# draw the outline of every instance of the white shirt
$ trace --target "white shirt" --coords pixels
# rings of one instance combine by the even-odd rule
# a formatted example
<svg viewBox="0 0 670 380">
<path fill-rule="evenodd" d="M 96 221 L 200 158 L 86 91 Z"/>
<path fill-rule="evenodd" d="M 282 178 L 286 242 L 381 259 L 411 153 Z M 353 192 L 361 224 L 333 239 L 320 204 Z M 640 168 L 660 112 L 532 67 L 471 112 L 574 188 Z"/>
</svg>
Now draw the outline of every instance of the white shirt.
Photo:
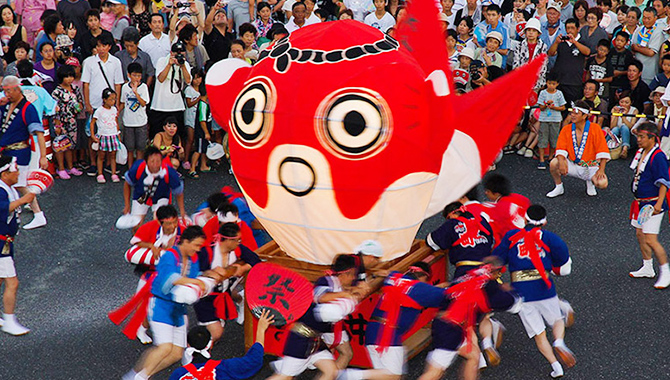
<svg viewBox="0 0 670 380">
<path fill-rule="evenodd" d="M 159 59 L 165 57 L 170 54 L 171 48 L 171 44 L 168 35 L 162 32 L 160 39 L 155 38 L 152 32 L 144 37 L 140 39 L 138 47 L 141 50 L 145 52 L 150 56 L 153 66 L 156 67 Z"/>
<path fill-rule="evenodd" d="M 130 86 L 130 81 L 122 86 L 119 103 L 124 103 L 123 121 L 124 127 L 142 127 L 148 124 L 148 120 L 146 106 L 141 106 L 135 94 Z M 149 104 L 150 100 L 148 86 L 142 82 L 138 87 L 137 91 L 142 99 Z"/>
<path fill-rule="evenodd" d="M 306 22 L 304 23 L 302 27 L 297 25 L 294 21 L 293 16 L 285 25 L 285 27 L 289 33 L 293 33 L 294 31 L 299 29 L 308 25 Z"/>
<path fill-rule="evenodd" d="M 198 103 L 196 102 L 194 106 L 190 107 L 185 111 L 184 118 L 185 127 L 186 126 L 194 128 L 195 126 L 196 115 L 197 111 Z M 191 86 L 188 86 L 184 91 L 185 98 L 192 101 L 200 97 L 200 93 L 195 89 Z"/>
<path fill-rule="evenodd" d="M 170 56 L 167 55 L 157 61 L 156 68 L 156 75 L 157 79 L 155 83 L 155 87 L 151 107 L 153 110 L 166 112 L 181 111 L 185 111 L 185 105 L 181 95 L 182 89 L 178 87 L 174 80 L 174 76 L 183 81 L 183 74 L 181 68 L 175 64 L 169 71 L 165 80 L 161 83 L 158 79 L 159 74 L 165 69 L 169 62 Z M 185 61 L 185 68 L 190 74 L 191 66 Z M 182 84 L 190 84 L 190 81 Z"/>
<path fill-rule="evenodd" d="M 363 22 L 368 25 L 378 29 L 385 33 L 386 33 L 388 29 L 394 26 L 396 22 L 394 18 L 387 12 L 383 15 L 381 19 L 377 18 L 376 14 L 373 12 L 366 16 Z"/>
<path fill-rule="evenodd" d="M 103 90 L 109 88 L 114 89 L 115 85 L 124 83 L 121 61 L 112 55 L 108 55 L 108 60 L 104 62 L 96 55 L 84 59 L 81 80 L 81 82 L 89 84 L 89 101 L 93 109 L 96 109 L 102 106 L 102 94 Z M 101 62 L 105 75 L 103 76 L 99 63 Z M 106 75 L 107 81 L 104 79 Z"/>
<path fill-rule="evenodd" d="M 116 108 L 114 106 L 109 109 L 104 107 L 100 107 L 95 111 L 93 116 L 96 120 L 95 124 L 95 128 L 96 136 L 114 136 L 118 134 L 116 119 L 118 113 Z"/>
</svg>

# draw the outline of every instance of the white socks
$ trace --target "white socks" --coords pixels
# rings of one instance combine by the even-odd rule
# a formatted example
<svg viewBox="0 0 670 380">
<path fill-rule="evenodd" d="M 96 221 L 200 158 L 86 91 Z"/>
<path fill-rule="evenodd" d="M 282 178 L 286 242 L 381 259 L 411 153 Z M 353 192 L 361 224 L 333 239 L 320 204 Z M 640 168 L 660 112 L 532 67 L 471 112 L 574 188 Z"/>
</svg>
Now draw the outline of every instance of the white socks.
<svg viewBox="0 0 670 380">
<path fill-rule="evenodd" d="M 484 337 L 482 341 L 482 348 L 485 350 L 493 347 L 492 337 Z"/>
<path fill-rule="evenodd" d="M 660 266 L 660 272 L 663 273 L 669 273 L 670 271 L 670 265 L 667 263 Z M 648 260 L 651 261 L 653 260 Z"/>
<path fill-rule="evenodd" d="M 554 344 L 553 342 L 553 347 L 565 347 L 565 344 L 563 339 L 557 339 L 559 338 L 555 339 Z"/>
<path fill-rule="evenodd" d="M 561 377 L 565 374 L 561 365 L 557 360 L 556 362 L 552 363 L 551 364 L 552 369 L 551 376 L 552 378 L 556 378 Z"/>
</svg>

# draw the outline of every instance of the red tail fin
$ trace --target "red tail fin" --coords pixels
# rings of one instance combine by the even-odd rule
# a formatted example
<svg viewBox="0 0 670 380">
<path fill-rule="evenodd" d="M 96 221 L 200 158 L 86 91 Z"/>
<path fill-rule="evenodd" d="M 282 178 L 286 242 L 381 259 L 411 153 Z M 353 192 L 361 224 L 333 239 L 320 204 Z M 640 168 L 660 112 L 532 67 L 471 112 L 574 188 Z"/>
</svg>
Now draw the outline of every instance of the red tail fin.
<svg viewBox="0 0 670 380">
<path fill-rule="evenodd" d="M 479 151 L 482 174 L 485 172 L 494 159 L 520 119 L 525 103 L 537 80 L 537 76 L 546 57 L 540 56 L 531 62 L 492 82 L 491 84 L 461 96 L 454 97 L 454 110 L 457 114 L 456 120 L 463 120 L 456 129 L 470 136 L 476 143 Z"/>
</svg>

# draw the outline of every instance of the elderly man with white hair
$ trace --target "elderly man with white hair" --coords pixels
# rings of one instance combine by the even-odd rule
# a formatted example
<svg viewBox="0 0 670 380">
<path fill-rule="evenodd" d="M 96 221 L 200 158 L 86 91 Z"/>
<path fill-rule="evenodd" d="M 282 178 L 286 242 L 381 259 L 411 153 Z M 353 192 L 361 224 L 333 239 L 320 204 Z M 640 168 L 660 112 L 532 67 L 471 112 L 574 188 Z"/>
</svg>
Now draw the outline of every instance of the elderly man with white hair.
<svg viewBox="0 0 670 380">
<path fill-rule="evenodd" d="M 48 168 L 43 125 L 37 110 L 31 103 L 27 101 L 22 92 L 20 79 L 14 76 L 6 76 L 2 82 L 2 89 L 7 103 L 0 108 L 2 119 L 0 142 L 0 149 L 3 155 L 16 157 L 20 174 L 15 188 L 24 195 L 27 191 L 26 186 L 26 180 L 30 170 L 31 150 L 29 142 L 32 135 L 36 135 L 40 153 L 39 166 L 43 170 Z M 35 221 L 42 225 L 46 224 L 46 220 L 35 199 L 31 205 L 35 213 Z"/>
</svg>

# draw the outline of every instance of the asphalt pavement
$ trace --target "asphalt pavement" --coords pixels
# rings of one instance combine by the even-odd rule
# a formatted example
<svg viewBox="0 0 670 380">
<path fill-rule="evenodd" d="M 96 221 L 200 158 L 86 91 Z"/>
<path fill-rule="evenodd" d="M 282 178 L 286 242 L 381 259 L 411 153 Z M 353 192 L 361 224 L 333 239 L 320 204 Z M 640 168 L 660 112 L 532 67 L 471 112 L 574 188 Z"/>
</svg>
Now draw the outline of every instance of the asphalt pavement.
<svg viewBox="0 0 670 380">
<path fill-rule="evenodd" d="M 85 177 L 66 181 L 58 180 L 51 190 L 39 198 L 49 223 L 45 228 L 21 232 L 18 238 L 15 261 L 20 281 L 17 315 L 21 322 L 32 330 L 27 336 L 15 337 L 0 333 L 0 379 L 58 380 L 63 379 L 119 379 L 137 359 L 146 346 L 129 340 L 107 318 L 107 313 L 123 303 L 135 290 L 137 278 L 122 257 L 131 236 L 130 232 L 114 229 L 114 222 L 123 209 L 122 184 L 96 184 L 95 178 Z M 584 182 L 570 178 L 565 180 L 566 194 L 555 199 L 548 199 L 543 195 L 554 187 L 548 172 L 536 170 L 536 161 L 509 154 L 499 163 L 498 170 L 513 181 L 515 191 L 548 208 L 548 228 L 562 236 L 569 246 L 573 260 L 573 274 L 556 280 L 559 294 L 571 302 L 576 312 L 576 324 L 567 331 L 566 342 L 577 356 L 577 366 L 566 371 L 566 379 L 669 379 L 670 375 L 668 360 L 668 302 L 670 291 L 653 290 L 654 279 L 630 279 L 626 273 L 639 267 L 641 260 L 634 234 L 627 219 L 631 196 L 629 188 L 633 172 L 628 167 L 630 159 L 611 162 L 607 166 L 610 188 L 600 191 L 597 197 L 587 197 Z M 549 379 L 550 368 L 525 333 L 517 315 L 497 314 L 507 329 L 501 350 L 502 362 L 498 368 L 484 370 L 482 379 Z M 211 193 L 226 185 L 233 185 L 234 181 L 225 168 L 219 173 L 203 174 L 199 180 L 186 179 L 186 205 L 190 212 Z M 227 358 L 244 354 L 242 328 L 230 322 L 223 339 L 212 351 L 214 358 Z M 425 352 L 409 362 L 407 379 L 417 379 L 424 368 Z M 438 216 L 423 223 L 418 236 L 423 237 L 441 223 Z M 670 248 L 667 224 L 663 224 L 660 242 Z M 264 378 L 271 373 L 266 365 L 256 378 Z M 457 379 L 456 369 L 450 369 L 445 378 Z M 167 379 L 170 374 L 167 370 L 154 378 Z M 30 221 L 33 214 L 24 211 L 24 221 Z M 312 378 L 316 373 L 309 373 L 301 378 Z"/>
</svg>

